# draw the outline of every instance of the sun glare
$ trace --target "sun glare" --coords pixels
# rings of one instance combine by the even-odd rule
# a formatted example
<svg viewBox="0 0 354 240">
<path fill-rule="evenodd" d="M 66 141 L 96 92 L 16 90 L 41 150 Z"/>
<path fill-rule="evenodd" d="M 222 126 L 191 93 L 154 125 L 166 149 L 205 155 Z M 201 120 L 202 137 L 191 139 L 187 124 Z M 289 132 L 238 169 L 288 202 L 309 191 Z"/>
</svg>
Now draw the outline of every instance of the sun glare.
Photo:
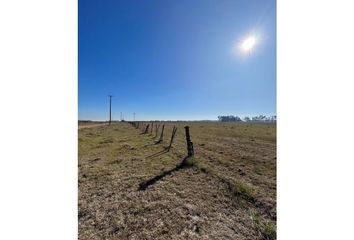
<svg viewBox="0 0 354 240">
<path fill-rule="evenodd" d="M 248 37 L 247 40 L 246 38 L 242 44 L 242 49 L 246 51 L 250 51 L 254 46 L 256 42 L 256 39 L 253 37 Z"/>
</svg>

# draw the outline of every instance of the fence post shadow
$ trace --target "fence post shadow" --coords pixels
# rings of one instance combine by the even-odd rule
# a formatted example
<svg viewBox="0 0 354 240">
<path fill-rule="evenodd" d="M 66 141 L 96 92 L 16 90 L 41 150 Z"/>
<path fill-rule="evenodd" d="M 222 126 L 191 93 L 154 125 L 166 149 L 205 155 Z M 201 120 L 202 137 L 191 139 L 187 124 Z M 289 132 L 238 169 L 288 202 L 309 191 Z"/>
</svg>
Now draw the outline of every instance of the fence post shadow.
<svg viewBox="0 0 354 240">
<path fill-rule="evenodd" d="M 170 175 L 174 172 L 176 172 L 182 169 L 188 168 L 194 166 L 186 161 L 190 158 L 187 155 L 182 161 L 182 162 L 177 165 L 172 169 L 165 171 L 164 171 L 160 174 L 147 180 L 140 183 L 138 189 L 138 191 L 142 191 L 146 190 L 149 186 L 154 184 L 166 176 Z"/>
</svg>

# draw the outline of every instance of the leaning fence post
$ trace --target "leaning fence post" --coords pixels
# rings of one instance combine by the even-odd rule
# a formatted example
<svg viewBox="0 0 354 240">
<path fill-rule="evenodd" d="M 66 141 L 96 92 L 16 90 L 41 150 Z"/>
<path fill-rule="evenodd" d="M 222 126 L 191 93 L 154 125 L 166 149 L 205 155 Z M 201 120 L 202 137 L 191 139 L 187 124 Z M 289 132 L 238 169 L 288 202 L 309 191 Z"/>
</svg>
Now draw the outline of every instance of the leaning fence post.
<svg viewBox="0 0 354 240">
<path fill-rule="evenodd" d="M 149 125 L 150 124 L 148 124 L 145 129 L 144 134 L 147 134 L 148 133 Z"/>
<path fill-rule="evenodd" d="M 164 130 L 165 125 L 162 126 L 162 131 L 160 137 L 159 142 L 163 140 L 163 136 Z"/>
<path fill-rule="evenodd" d="M 172 145 L 173 141 L 174 138 L 177 130 L 177 129 L 174 125 L 171 138 L 170 143 L 168 148 L 168 152 L 169 151 Z"/>
<path fill-rule="evenodd" d="M 185 130 L 186 138 L 187 145 L 188 157 L 192 156 L 194 155 L 193 142 L 191 142 L 189 130 L 189 126 L 185 126 Z"/>
</svg>

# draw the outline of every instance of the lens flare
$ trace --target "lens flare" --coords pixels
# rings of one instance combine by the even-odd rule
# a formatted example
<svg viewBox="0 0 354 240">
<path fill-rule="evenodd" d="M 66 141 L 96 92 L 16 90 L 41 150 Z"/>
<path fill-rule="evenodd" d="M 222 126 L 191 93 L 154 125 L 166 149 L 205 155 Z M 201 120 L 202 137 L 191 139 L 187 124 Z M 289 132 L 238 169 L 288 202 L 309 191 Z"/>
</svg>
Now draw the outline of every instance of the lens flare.
<svg viewBox="0 0 354 240">
<path fill-rule="evenodd" d="M 256 42 L 256 39 L 253 37 L 248 37 L 247 40 L 246 38 L 242 44 L 242 49 L 246 51 L 250 51 L 254 46 Z"/>
</svg>

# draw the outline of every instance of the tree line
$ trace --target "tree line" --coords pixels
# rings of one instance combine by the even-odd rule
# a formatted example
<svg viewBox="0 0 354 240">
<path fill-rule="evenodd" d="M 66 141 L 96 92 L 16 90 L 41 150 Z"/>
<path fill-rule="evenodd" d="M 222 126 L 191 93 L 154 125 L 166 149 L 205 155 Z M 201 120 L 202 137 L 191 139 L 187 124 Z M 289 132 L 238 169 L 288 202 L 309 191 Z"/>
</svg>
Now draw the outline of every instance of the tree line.
<svg viewBox="0 0 354 240">
<path fill-rule="evenodd" d="M 242 119 L 238 116 L 231 115 L 227 116 L 218 116 L 218 120 L 221 122 L 275 122 L 276 120 L 276 115 L 272 116 L 258 115 L 260 116 L 249 117 L 247 116 Z"/>
</svg>

